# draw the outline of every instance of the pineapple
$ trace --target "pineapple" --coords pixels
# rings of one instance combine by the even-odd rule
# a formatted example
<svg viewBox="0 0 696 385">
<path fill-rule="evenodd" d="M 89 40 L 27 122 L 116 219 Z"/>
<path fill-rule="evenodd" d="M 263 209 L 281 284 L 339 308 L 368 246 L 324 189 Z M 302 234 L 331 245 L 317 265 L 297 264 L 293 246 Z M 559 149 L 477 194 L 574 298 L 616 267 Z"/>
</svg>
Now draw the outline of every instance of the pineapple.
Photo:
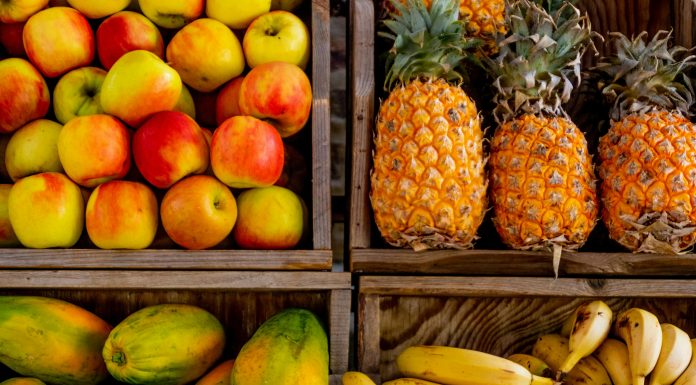
<svg viewBox="0 0 696 385">
<path fill-rule="evenodd" d="M 556 270 L 562 249 L 574 250 L 584 244 L 596 223 L 599 209 L 594 171 L 584 135 L 567 116 L 561 106 L 570 99 L 574 79 L 580 83 L 580 59 L 586 49 L 591 46 L 591 32 L 588 18 L 570 3 L 565 4 L 551 14 L 531 0 L 515 0 L 509 5 L 507 18 L 511 35 L 499 41 L 500 54 L 494 59 L 486 59 L 487 67 L 493 78 L 496 89 L 494 116 L 498 125 L 491 142 L 490 170 L 491 192 L 495 226 L 504 243 L 515 249 L 553 251 Z"/>
<path fill-rule="evenodd" d="M 611 55 L 601 59 L 595 70 L 599 78 L 599 85 L 607 101 L 612 103 L 610 129 L 599 141 L 599 174 L 601 181 L 602 217 L 612 239 L 634 252 L 678 253 L 696 244 L 696 129 L 686 116 L 694 98 L 691 89 L 684 82 L 683 71 L 693 64 L 693 57 L 682 58 L 687 51 L 681 47 L 668 48 L 670 34 L 662 30 L 649 42 L 645 43 L 646 32 L 632 39 L 617 33 L 610 35 L 614 50 Z"/>
<path fill-rule="evenodd" d="M 451 83 L 462 78 L 455 70 L 466 55 L 469 48 L 475 48 L 476 42 L 465 38 L 463 23 L 459 21 L 457 6 L 450 0 L 434 0 L 429 10 L 418 0 L 409 0 L 407 6 L 396 5 L 400 12 L 384 24 L 392 31 L 381 35 L 396 41 L 388 56 L 385 86 L 392 91 L 380 106 L 376 126 L 370 196 L 376 223 L 384 239 L 392 245 L 420 250 L 430 248 L 466 248 L 471 246 L 486 210 L 486 189 L 481 122 L 475 104 L 459 86 Z"/>
</svg>

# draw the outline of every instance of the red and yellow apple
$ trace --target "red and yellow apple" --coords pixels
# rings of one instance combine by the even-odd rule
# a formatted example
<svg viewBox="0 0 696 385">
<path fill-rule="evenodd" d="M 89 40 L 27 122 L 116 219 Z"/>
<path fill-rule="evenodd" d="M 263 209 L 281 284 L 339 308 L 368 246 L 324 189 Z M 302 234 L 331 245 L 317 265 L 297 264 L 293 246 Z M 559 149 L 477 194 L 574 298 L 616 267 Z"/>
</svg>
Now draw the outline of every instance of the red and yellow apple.
<svg viewBox="0 0 696 385">
<path fill-rule="evenodd" d="M 117 60 L 126 53 L 135 50 L 144 50 L 149 51 L 161 58 L 164 58 L 164 44 L 162 36 L 159 30 L 149 19 L 138 13 L 129 11 L 124 11 L 115 14 L 103 21 L 98 28 L 96 34 L 96 38 L 97 50 L 100 62 L 105 69 L 110 69 Z"/>
<path fill-rule="evenodd" d="M 59 158 L 57 144 L 59 135 L 62 129 L 61 124 L 45 119 L 39 119 L 31 122 L 14 132 L 7 145 L 4 161 L 10 178 L 14 181 L 30 175 L 46 172 L 63 172 L 63 168 Z"/>
<path fill-rule="evenodd" d="M 24 22 L 19 22 L 17 23 L 0 23 L 0 43 L 9 55 L 17 57 L 26 55 L 23 43 L 23 34 Z"/>
<path fill-rule="evenodd" d="M 188 249 L 206 249 L 221 243 L 230 233 L 237 219 L 237 209 L 235 199 L 229 188 L 211 176 L 203 175 L 196 175 L 185 178 L 174 185 L 166 192 L 161 204 L 161 218 L 164 229 L 170 238 L 179 245 Z"/>
<path fill-rule="evenodd" d="M 195 120 L 196 118 L 196 110 L 194 100 L 192 95 L 186 86 L 182 85 L 181 93 L 178 101 L 175 107 L 174 106 L 174 111 L 182 112 L 186 114 Z"/>
<path fill-rule="evenodd" d="M 43 75 L 50 78 L 59 76 L 75 68 L 89 65 L 94 58 L 95 51 L 94 34 L 88 21 L 80 12 L 72 8 L 64 7 L 56 7 L 43 10 L 30 17 L 25 26 L 23 32 L 24 47 L 29 59 Z"/>
<path fill-rule="evenodd" d="M 65 175 L 58 173 L 49 172 L 29 176 L 21 179 L 14 184 L 9 193 L 8 202 L 9 217 L 14 231 L 21 243 L 26 247 L 34 248 L 71 247 L 79 240 L 84 226 L 84 212 L 85 206 L 80 188 Z"/>
<path fill-rule="evenodd" d="M 295 9 L 300 6 L 303 2 L 303 0 L 272 0 L 271 9 L 272 10 L 278 10 L 291 11 Z"/>
<path fill-rule="evenodd" d="M 312 91 L 310 82 L 305 73 L 298 66 L 283 62 L 273 62 L 260 65 L 251 70 L 245 77 L 241 87 L 239 101 L 241 114 L 253 116 L 259 119 L 266 119 L 274 125 L 283 138 L 291 136 L 303 128 L 309 119 L 312 105 Z"/>
<path fill-rule="evenodd" d="M 4 0 L 0 2 L 0 23 L 11 23 L 24 22 L 31 16 L 47 6 L 50 0 Z"/>
<path fill-rule="evenodd" d="M 241 1 L 219 0 L 206 0 L 206 15 L 221 22 L 231 28 L 236 29 L 244 29 L 257 17 L 270 11 L 271 4 L 271 0 L 249 0 Z"/>
<path fill-rule="evenodd" d="M 184 83 L 201 92 L 210 92 L 242 73 L 245 67 L 244 53 L 239 41 L 232 31 L 222 23 L 213 19 L 206 18 L 196 20 L 182 28 L 172 39 L 166 49 L 167 62 L 180 74 Z"/>
<path fill-rule="evenodd" d="M 130 0 L 67 0 L 68 3 L 74 8 L 81 12 L 82 14 L 91 19 L 99 19 L 116 13 L 125 9 L 130 4 Z"/>
<path fill-rule="evenodd" d="M 239 116 L 230 118 L 215 130 L 212 141 L 210 152 L 210 158 L 214 174 L 221 181 L 232 188 L 246 188 L 271 186 L 277 181 L 282 172 L 284 159 L 284 151 L 282 139 L 274 127 L 265 122 L 249 116 Z"/>
<path fill-rule="evenodd" d="M 201 16 L 204 8 L 204 0 L 140 0 L 139 5 L 142 13 L 160 27 L 172 29 L 180 28 Z"/>
<path fill-rule="evenodd" d="M 153 242 L 157 231 L 159 215 L 157 198 L 150 188 L 141 183 L 119 180 L 102 183 L 91 193 L 86 208 L 86 229 L 90 239 L 97 247 L 104 249 L 145 249 Z"/>
<path fill-rule="evenodd" d="M 121 119 L 132 127 L 137 127 L 154 113 L 172 110 L 176 105 L 181 95 L 182 83 L 179 74 L 153 53 L 143 50 L 136 50 L 124 54 L 113 66 L 108 72 L 103 84 L 100 99 L 104 111 Z"/>
<path fill-rule="evenodd" d="M 75 117 L 80 116 L 99 114 L 104 113 L 99 98 L 101 87 L 106 76 L 107 72 L 100 68 L 94 67 L 83 67 L 71 71 L 61 77 L 55 87 L 53 97 L 54 112 L 57 120 L 64 124 Z"/>
<path fill-rule="evenodd" d="M 297 65 L 304 70 L 309 60 L 311 47 L 309 30 L 300 18 L 287 11 L 273 11 L 257 18 L 250 24 L 244 36 L 243 43 L 243 49 L 248 65 L 253 68 L 265 63 L 281 61 Z"/>
<path fill-rule="evenodd" d="M 58 138 L 58 153 L 65 172 L 72 180 L 82 186 L 90 188 L 111 180 L 123 178 L 128 172 L 131 160 L 130 139 L 130 134 L 125 126 L 117 119 L 111 116 L 101 114 L 76 117 L 65 124 Z"/>
<path fill-rule="evenodd" d="M 0 247 L 9 247 L 18 246 L 20 243 L 11 225 L 9 217 L 8 203 L 9 193 L 12 187 L 12 184 L 0 184 Z"/>
<path fill-rule="evenodd" d="M 239 94 L 244 77 L 240 76 L 227 83 L 217 94 L 216 107 L 216 120 L 218 125 L 220 125 L 228 118 L 241 115 L 241 112 L 239 106 Z"/>
<path fill-rule="evenodd" d="M 209 164 L 209 148 L 204 133 L 195 121 L 185 113 L 174 111 L 168 111 L 155 114 L 142 125 L 136 132 L 133 138 L 133 156 L 138 169 L 146 180 L 155 187 L 162 189 L 168 188 L 178 181 L 190 174 L 200 174 L 205 172 Z"/>
<path fill-rule="evenodd" d="M 300 198 L 290 190 L 276 186 L 251 189 L 245 191 L 240 194 L 237 201 L 238 211 L 238 219 L 233 231 L 234 240 L 240 247 L 250 249 L 287 249 L 295 247 L 302 238 L 304 223 L 304 209 Z"/>
<path fill-rule="evenodd" d="M 50 96 L 48 86 L 39 72 L 27 60 L 16 58 L 0 60 L 0 133 L 10 133 L 21 127 L 32 120 L 44 117 L 50 108 Z"/>
</svg>

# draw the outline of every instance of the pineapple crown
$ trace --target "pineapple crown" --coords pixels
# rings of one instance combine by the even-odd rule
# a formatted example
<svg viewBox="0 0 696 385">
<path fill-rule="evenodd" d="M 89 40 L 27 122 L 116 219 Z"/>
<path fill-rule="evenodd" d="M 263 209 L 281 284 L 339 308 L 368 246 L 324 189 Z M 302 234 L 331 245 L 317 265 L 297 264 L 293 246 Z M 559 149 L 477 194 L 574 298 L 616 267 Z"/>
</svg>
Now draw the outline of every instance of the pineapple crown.
<svg viewBox="0 0 696 385">
<path fill-rule="evenodd" d="M 591 39 L 593 35 L 588 17 L 584 15 L 571 3 L 566 1 L 562 4 L 557 0 L 549 0 L 547 7 L 553 11 L 548 12 L 540 5 L 530 0 L 514 0 L 508 6 L 506 21 L 510 30 L 508 36 L 499 37 L 499 53 L 496 58 L 485 59 L 487 70 L 495 78 L 494 85 L 498 92 L 495 98 L 496 106 L 494 113 L 496 121 L 500 123 L 525 113 L 540 114 L 565 115 L 561 105 L 569 100 L 574 87 L 573 80 L 579 85 L 581 80 L 580 66 L 582 56 L 589 46 L 595 48 Z"/>
<path fill-rule="evenodd" d="M 459 10 L 458 3 L 452 0 L 434 0 L 429 11 L 421 0 L 407 0 L 405 5 L 396 0 L 392 0 L 392 4 L 397 11 L 391 14 L 392 19 L 384 21 L 385 26 L 392 32 L 380 32 L 379 35 L 394 41 L 393 46 L 388 53 L 385 86 L 388 90 L 393 88 L 395 82 L 405 84 L 417 78 L 442 78 L 448 81 L 462 81 L 462 75 L 457 70 L 463 59 L 473 56 L 466 51 L 479 47 L 481 40 L 466 37 L 464 25 L 459 19 Z"/>
<path fill-rule="evenodd" d="M 689 110 L 693 103 L 693 91 L 689 79 L 684 73 L 686 69 L 694 65 L 695 56 L 689 54 L 689 50 L 680 46 L 669 47 L 671 32 L 659 31 L 647 45 L 644 39 L 648 32 L 643 32 L 631 39 L 620 33 L 611 33 L 607 42 L 612 47 L 612 53 L 600 59 L 598 65 L 592 69 L 598 85 L 607 102 L 612 103 L 611 119 L 617 121 L 628 115 L 635 113 L 645 113 L 655 109 L 665 109 L 689 115 Z"/>
</svg>

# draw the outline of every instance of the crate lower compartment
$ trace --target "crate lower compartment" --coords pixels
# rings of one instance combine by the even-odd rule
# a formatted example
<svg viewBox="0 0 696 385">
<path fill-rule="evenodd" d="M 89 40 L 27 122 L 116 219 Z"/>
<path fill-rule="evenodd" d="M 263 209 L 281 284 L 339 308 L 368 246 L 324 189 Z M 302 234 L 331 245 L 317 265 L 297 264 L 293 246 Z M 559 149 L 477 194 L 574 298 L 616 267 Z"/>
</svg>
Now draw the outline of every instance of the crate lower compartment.
<svg viewBox="0 0 696 385">
<path fill-rule="evenodd" d="M 611 307 L 615 315 L 620 311 L 632 307 L 640 307 L 654 313 L 660 321 L 672 323 L 686 332 L 692 337 L 696 337 L 696 282 L 688 280 L 554 279 L 543 278 L 362 276 L 359 284 L 357 368 L 381 382 L 401 377 L 394 359 L 407 347 L 420 344 L 453 346 L 478 350 L 502 356 L 518 353 L 529 353 L 538 336 L 550 333 L 557 333 L 565 320 L 581 303 L 590 299 L 602 299 Z"/>
</svg>

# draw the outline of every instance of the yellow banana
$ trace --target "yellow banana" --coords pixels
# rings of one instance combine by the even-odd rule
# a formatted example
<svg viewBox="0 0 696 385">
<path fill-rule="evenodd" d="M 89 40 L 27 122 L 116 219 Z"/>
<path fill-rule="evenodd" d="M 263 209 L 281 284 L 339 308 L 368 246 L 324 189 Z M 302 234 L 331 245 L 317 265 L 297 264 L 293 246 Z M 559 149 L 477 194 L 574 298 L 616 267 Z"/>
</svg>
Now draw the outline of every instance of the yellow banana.
<svg viewBox="0 0 696 385">
<path fill-rule="evenodd" d="M 673 385 L 696 385 L 696 354 L 692 354 L 692 356 L 688 367 L 674 383 Z M 696 352 L 696 339 L 690 340 L 692 348 L 692 352 Z"/>
<path fill-rule="evenodd" d="M 564 375 L 571 371 L 574 366 L 583 358 L 592 354 L 608 336 L 611 326 L 613 313 L 607 304 L 602 301 L 598 300 L 580 305 L 576 311 L 576 315 L 569 338 L 569 353 L 558 370 Z"/>
<path fill-rule="evenodd" d="M 420 379 L 414 378 L 400 378 L 398 379 L 397 379 L 385 382 L 381 385 L 439 385 L 439 384 L 432 382 Z"/>
<path fill-rule="evenodd" d="M 571 333 L 577 317 L 577 314 L 580 308 L 579 307 L 574 310 L 572 314 L 567 317 L 562 326 L 559 334 L 564 337 L 568 338 L 569 337 Z"/>
<path fill-rule="evenodd" d="M 514 354 L 506 358 L 509 360 L 519 364 L 526 368 L 534 375 L 545 377 L 552 377 L 554 374 L 553 370 L 546 363 L 540 359 L 531 355 L 525 354 Z"/>
<path fill-rule="evenodd" d="M 573 385 L 611 385 L 611 380 L 606 370 L 598 360 L 591 356 L 589 356 L 580 360 L 575 366 L 563 379 L 564 384 Z M 532 350 L 532 355 L 544 361 L 554 370 L 558 372 L 558 370 L 569 354 L 568 339 L 557 334 L 549 334 L 538 338 Z"/>
<path fill-rule="evenodd" d="M 637 308 L 631 308 L 621 313 L 617 318 L 615 325 L 615 334 L 621 338 L 626 344 L 629 352 L 629 359 L 632 375 L 632 381 L 633 385 L 644 385 L 646 376 L 653 370 L 656 364 L 660 353 L 662 341 L 662 333 L 658 319 L 655 315 L 645 310 Z"/>
<path fill-rule="evenodd" d="M 649 385 L 671 385 L 685 371 L 688 366 L 692 356 L 692 345 L 688 334 L 674 325 L 666 323 L 660 324 L 662 335 L 662 341 L 660 353 L 655 367 L 650 375 Z"/>
<path fill-rule="evenodd" d="M 353 371 L 349 371 L 344 373 L 342 377 L 342 385 L 376 385 L 368 376 L 361 372 Z"/>
<path fill-rule="evenodd" d="M 397 366 L 403 375 L 443 384 L 452 385 L 553 385 L 554 381 L 549 378 L 534 376 L 524 367 L 506 359 L 485 353 L 466 349 L 440 346 L 413 346 L 404 350 L 396 359 Z"/>
<path fill-rule="evenodd" d="M 614 385 L 632 385 L 631 371 L 627 346 L 622 342 L 616 339 L 608 338 L 600 346 L 592 355 L 600 361 L 607 371 Z"/>
</svg>

